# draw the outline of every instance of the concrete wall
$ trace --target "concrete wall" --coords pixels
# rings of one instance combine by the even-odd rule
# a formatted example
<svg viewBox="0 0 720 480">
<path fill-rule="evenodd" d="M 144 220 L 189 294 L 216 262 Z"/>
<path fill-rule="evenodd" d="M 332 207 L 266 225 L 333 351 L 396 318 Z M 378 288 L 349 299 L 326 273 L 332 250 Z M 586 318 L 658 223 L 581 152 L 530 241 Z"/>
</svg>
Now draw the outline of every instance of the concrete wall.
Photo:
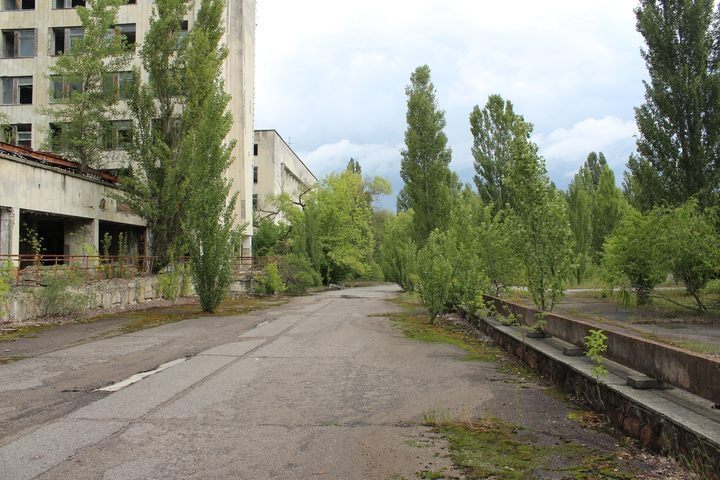
<svg viewBox="0 0 720 480">
<path fill-rule="evenodd" d="M 254 133 L 258 154 L 254 158 L 254 163 L 258 170 L 258 182 L 254 186 L 254 192 L 258 197 L 259 212 L 275 210 L 269 199 L 284 193 L 289 193 L 296 201 L 300 194 L 317 183 L 317 179 L 282 137 L 274 130 L 259 130 Z"/>
<path fill-rule="evenodd" d="M 720 405 L 720 362 L 703 356 L 619 331 L 603 328 L 608 338 L 607 343 L 608 348 L 606 356 L 613 360 L 659 380 L 683 389 L 714 402 Z M 600 328 L 590 323 L 545 312 L 543 319 L 547 322 L 545 329 L 549 334 L 578 346 L 583 346 L 585 337 L 591 329 Z M 497 298 L 485 295 L 485 301 L 495 305 L 496 310 L 503 315 L 511 311 L 522 324 L 531 325 L 535 322 L 539 311 Z"/>
</svg>

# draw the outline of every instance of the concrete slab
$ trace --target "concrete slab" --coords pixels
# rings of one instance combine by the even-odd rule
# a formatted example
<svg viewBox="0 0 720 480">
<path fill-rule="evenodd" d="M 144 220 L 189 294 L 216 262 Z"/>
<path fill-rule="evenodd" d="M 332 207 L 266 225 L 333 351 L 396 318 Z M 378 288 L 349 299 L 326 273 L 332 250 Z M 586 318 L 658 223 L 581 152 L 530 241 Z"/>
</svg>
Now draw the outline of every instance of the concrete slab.
<svg viewBox="0 0 720 480">
<path fill-rule="evenodd" d="M 15 442 L 0 448 L 0 478 L 10 480 L 28 480 L 34 478 L 65 460 L 83 447 L 90 446 L 119 431 L 126 424 L 121 422 L 102 422 L 87 420 L 63 420 L 47 425 L 24 437 Z"/>
<path fill-rule="evenodd" d="M 71 414 L 68 418 L 77 419 L 137 419 L 209 376 L 237 359 L 233 357 L 203 356 L 195 358 L 150 377 L 140 382 L 80 409 Z"/>
</svg>

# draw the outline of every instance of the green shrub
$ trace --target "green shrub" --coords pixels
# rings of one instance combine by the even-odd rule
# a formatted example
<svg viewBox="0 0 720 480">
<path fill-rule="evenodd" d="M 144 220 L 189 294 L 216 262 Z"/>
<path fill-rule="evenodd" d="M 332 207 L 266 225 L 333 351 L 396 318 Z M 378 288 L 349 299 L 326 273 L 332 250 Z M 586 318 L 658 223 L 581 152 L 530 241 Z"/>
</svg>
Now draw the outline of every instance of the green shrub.
<svg viewBox="0 0 720 480">
<path fill-rule="evenodd" d="M 46 286 L 38 288 L 34 294 L 39 302 L 41 314 L 45 317 L 65 317 L 75 315 L 81 313 L 87 306 L 88 301 L 87 296 L 82 294 L 71 291 L 72 287 L 76 287 L 82 284 L 82 276 L 76 272 L 69 271 L 56 271 L 54 275 L 50 276 L 47 281 Z"/>
<path fill-rule="evenodd" d="M 6 300 L 11 289 L 12 282 L 12 278 L 13 264 L 9 261 L 5 262 L 7 263 L 0 265 L 0 316 L 5 314 L 4 308 Z"/>
<path fill-rule="evenodd" d="M 158 275 L 158 287 L 162 298 L 173 301 L 177 300 L 180 296 L 184 296 L 190 294 L 190 284 L 191 278 L 187 271 L 187 266 L 182 263 L 169 266 L 168 270 Z"/>
<path fill-rule="evenodd" d="M 274 295 L 279 294 L 285 291 L 286 287 L 280 274 L 277 263 L 269 263 L 263 270 L 263 275 L 256 279 L 255 288 L 255 292 L 262 295 Z"/>
<path fill-rule="evenodd" d="M 291 295 L 301 295 L 306 293 L 307 289 L 321 284 L 321 278 L 319 274 L 312 266 L 310 259 L 305 256 L 294 254 L 289 254 L 282 257 L 279 261 L 278 268 L 282 283 L 285 284 L 287 293 Z"/>
</svg>

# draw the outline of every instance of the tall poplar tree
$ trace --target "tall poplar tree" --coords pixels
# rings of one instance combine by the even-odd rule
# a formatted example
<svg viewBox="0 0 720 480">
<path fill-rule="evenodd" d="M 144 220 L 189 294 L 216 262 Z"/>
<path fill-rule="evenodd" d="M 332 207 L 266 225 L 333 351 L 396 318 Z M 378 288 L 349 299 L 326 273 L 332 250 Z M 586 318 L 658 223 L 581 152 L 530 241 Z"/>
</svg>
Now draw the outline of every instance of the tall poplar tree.
<svg viewBox="0 0 720 480">
<path fill-rule="evenodd" d="M 444 227 L 449 216 L 452 177 L 449 167 L 451 159 L 451 151 L 447 146 L 447 137 L 443 130 L 446 124 L 444 111 L 439 110 L 434 86 L 431 80 L 431 70 L 426 64 L 417 68 L 411 76 L 411 84 L 406 88 L 407 102 L 407 129 L 405 135 L 406 148 L 402 151 L 401 176 L 405 183 L 404 191 L 407 199 L 407 207 L 414 210 L 414 229 L 417 243 L 422 245 L 434 229 Z"/>
<path fill-rule="evenodd" d="M 505 207 L 509 200 L 505 181 L 512 166 L 512 159 L 511 146 L 515 138 L 527 131 L 529 126 L 520 115 L 514 114 L 512 102 L 503 99 L 500 95 L 491 95 L 483 109 L 476 105 L 470 115 L 471 132 L 473 136 L 472 154 L 474 158 L 474 166 L 476 173 L 474 180 L 481 199 L 486 203 L 493 203 L 495 212 Z"/>
<path fill-rule="evenodd" d="M 217 308 L 227 292 L 232 279 L 235 253 L 239 245 L 241 232 L 235 226 L 234 208 L 238 194 L 230 195 L 231 182 L 225 177 L 232 160 L 231 155 L 234 143 L 224 141 L 232 125 L 232 117 L 227 108 L 230 97 L 225 91 L 222 75 L 222 65 L 228 51 L 220 42 L 224 30 L 223 26 L 224 0 L 202 0 L 194 26 L 189 35 L 182 78 L 187 96 L 181 119 L 184 135 L 181 141 L 181 149 L 185 164 L 189 166 L 188 176 L 191 187 L 184 226 L 194 287 L 204 311 L 211 312 Z"/>
<path fill-rule="evenodd" d="M 629 175 L 624 184 L 628 197 L 636 206 L 645 210 L 663 204 L 674 206 L 684 203 L 690 196 L 696 196 L 702 206 L 716 205 L 720 178 L 720 83 L 718 46 L 713 44 L 717 42 L 719 25 L 717 13 L 713 14 L 714 2 L 710 0 L 641 0 L 636 12 L 637 28 L 644 38 L 647 46 L 642 52 L 650 78 L 645 84 L 645 103 L 636 109 L 636 118 L 639 130 L 637 145 L 638 152 L 628 162 Z"/>
<path fill-rule="evenodd" d="M 108 121 L 117 114 L 118 95 L 114 88 L 108 88 L 108 74 L 125 70 L 133 54 L 122 35 L 112 34 L 119 6 L 125 4 L 126 0 L 92 0 L 76 8 L 83 30 L 82 38 L 73 38 L 70 48 L 63 52 L 49 69 L 51 81 L 55 88 L 53 95 L 61 96 L 50 107 L 42 109 L 42 113 L 49 115 L 58 128 L 48 147 L 81 164 L 81 169 L 101 167 Z"/>
</svg>

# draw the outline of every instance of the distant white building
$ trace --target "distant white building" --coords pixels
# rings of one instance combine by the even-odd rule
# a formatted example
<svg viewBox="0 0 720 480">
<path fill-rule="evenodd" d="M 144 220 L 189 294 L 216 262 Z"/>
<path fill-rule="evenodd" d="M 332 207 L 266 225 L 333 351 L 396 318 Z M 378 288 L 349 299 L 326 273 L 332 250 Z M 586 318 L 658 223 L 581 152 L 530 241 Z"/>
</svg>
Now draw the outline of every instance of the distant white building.
<svg viewBox="0 0 720 480">
<path fill-rule="evenodd" d="M 272 199 L 283 193 L 289 194 L 296 202 L 302 194 L 308 191 L 318 183 L 315 176 L 281 136 L 274 130 L 255 130 L 255 135 L 253 171 L 253 209 L 261 218 L 272 214 L 276 209 L 272 203 Z"/>
</svg>

